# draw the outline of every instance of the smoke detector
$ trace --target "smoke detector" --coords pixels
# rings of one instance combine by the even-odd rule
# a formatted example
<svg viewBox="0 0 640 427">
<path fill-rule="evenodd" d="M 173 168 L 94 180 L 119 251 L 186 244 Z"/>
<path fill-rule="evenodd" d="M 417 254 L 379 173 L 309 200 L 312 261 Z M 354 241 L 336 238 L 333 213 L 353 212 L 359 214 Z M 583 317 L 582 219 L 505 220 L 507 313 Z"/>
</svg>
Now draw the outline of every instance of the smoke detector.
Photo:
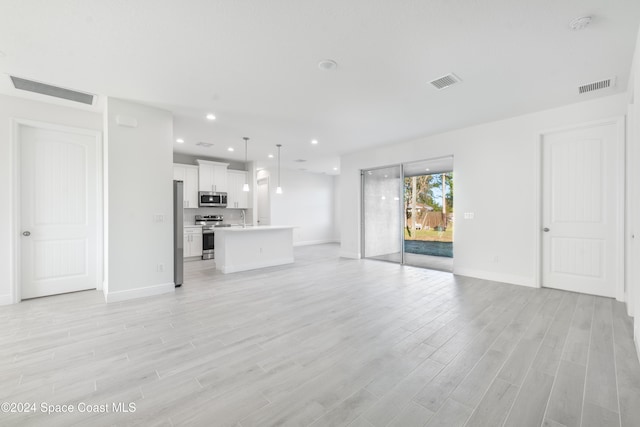
<svg viewBox="0 0 640 427">
<path fill-rule="evenodd" d="M 323 59 L 325 60 L 321 60 L 318 64 L 318 67 L 322 70 L 329 71 L 334 70 L 336 69 L 338 65 L 336 61 L 328 59 Z"/>
<path fill-rule="evenodd" d="M 591 22 L 593 17 L 589 16 L 583 16 L 573 19 L 569 24 L 569 28 L 574 31 L 578 31 L 583 29 L 587 27 Z"/>
</svg>

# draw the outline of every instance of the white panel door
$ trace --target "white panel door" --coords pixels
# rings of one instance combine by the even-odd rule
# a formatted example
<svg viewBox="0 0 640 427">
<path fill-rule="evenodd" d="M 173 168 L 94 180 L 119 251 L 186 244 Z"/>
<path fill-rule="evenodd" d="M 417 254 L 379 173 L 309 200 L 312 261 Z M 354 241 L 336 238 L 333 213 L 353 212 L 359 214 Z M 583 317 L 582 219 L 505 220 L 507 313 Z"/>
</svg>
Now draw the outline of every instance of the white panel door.
<svg viewBox="0 0 640 427">
<path fill-rule="evenodd" d="M 618 261 L 622 255 L 619 250 L 621 236 L 618 229 L 620 196 L 617 168 L 618 145 L 617 124 L 608 124 L 568 131 L 546 134 L 543 139 L 543 193 L 542 232 L 543 286 L 615 298 L 617 282 L 620 274 Z"/>
<path fill-rule="evenodd" d="M 95 136 L 24 126 L 20 126 L 21 187 L 21 295 L 23 299 L 96 288 L 98 281 L 97 169 L 97 151 Z"/>
</svg>

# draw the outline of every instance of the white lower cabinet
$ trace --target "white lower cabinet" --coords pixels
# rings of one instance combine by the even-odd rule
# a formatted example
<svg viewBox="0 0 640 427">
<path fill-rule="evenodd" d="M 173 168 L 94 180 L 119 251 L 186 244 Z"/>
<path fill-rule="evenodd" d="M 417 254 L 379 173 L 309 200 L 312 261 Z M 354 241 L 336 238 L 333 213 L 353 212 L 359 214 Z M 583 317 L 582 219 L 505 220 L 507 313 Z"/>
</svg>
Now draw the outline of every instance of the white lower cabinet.
<svg viewBox="0 0 640 427">
<path fill-rule="evenodd" d="M 202 256 L 202 247 L 203 243 L 202 236 L 202 227 L 184 227 L 184 256 L 185 258 L 189 257 Z"/>
</svg>

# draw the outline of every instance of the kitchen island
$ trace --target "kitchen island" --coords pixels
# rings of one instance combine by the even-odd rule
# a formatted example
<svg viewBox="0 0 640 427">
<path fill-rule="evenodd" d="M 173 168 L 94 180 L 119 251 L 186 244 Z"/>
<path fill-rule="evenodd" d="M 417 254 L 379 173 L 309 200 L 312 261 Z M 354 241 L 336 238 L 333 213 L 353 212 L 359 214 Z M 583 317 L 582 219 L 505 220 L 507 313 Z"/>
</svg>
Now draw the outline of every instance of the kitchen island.
<svg viewBox="0 0 640 427">
<path fill-rule="evenodd" d="M 237 227 L 226 227 L 216 228 L 214 238 L 216 269 L 225 274 L 230 273 L 293 263 L 293 226 L 239 226 Z"/>
</svg>

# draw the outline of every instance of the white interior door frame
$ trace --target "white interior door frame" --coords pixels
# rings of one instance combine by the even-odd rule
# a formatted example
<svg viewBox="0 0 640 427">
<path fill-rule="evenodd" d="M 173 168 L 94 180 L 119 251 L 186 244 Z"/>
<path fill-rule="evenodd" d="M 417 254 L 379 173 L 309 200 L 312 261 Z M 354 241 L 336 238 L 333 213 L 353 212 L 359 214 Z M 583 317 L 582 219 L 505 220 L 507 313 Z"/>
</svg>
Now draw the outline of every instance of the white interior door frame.
<svg viewBox="0 0 640 427">
<path fill-rule="evenodd" d="M 13 304 L 21 301 L 20 277 L 21 255 L 21 241 L 20 237 L 21 229 L 21 172 L 20 168 L 21 162 L 21 128 L 27 126 L 47 130 L 66 132 L 90 136 L 94 138 L 96 143 L 96 183 L 95 194 L 97 206 L 96 212 L 98 228 L 97 245 L 97 290 L 102 290 L 104 273 L 104 264 L 103 260 L 104 248 L 104 224 L 103 219 L 104 215 L 103 194 L 103 158 L 102 135 L 100 131 L 25 119 L 13 118 L 11 126 L 11 146 L 12 168 L 11 201 L 13 205 L 11 220 L 11 236 L 12 258 L 10 262 L 12 267 L 10 277 Z"/>
<path fill-rule="evenodd" d="M 543 204 L 542 181 L 543 159 L 542 155 L 544 136 L 559 132 L 583 129 L 596 126 L 608 125 L 612 124 L 616 126 L 617 133 L 615 152 L 615 158 L 616 166 L 613 179 L 615 179 L 617 228 L 615 234 L 615 245 L 617 254 L 616 258 L 615 293 L 616 300 L 625 302 L 625 200 L 626 196 L 625 181 L 625 116 L 618 116 L 605 119 L 544 130 L 539 132 L 535 138 L 535 151 L 533 156 L 535 164 L 534 195 L 537 201 L 534 224 L 534 242 L 535 246 L 534 257 L 534 282 L 537 288 L 542 288 L 542 271 L 543 267 L 542 248 L 542 228 Z"/>
</svg>

